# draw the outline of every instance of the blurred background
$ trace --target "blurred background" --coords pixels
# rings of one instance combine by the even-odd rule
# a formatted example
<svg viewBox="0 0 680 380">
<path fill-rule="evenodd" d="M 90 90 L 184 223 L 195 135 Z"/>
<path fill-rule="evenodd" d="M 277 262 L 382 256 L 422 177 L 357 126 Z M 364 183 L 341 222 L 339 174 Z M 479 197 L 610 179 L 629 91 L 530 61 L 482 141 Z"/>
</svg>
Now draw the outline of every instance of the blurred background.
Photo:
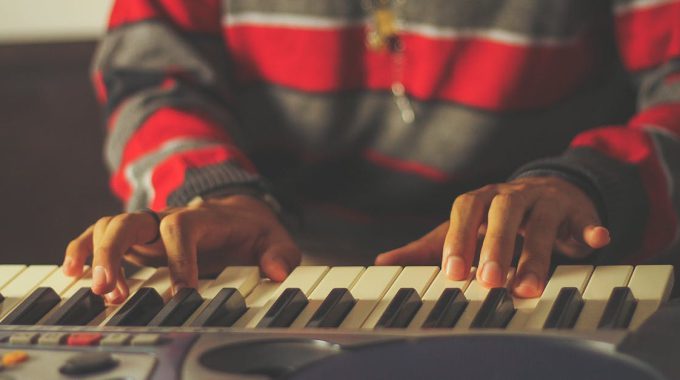
<svg viewBox="0 0 680 380">
<path fill-rule="evenodd" d="M 0 0 L 0 166 L 0 200 L 3 204 L 0 227 L 0 264 L 17 263 L 60 263 L 66 243 L 101 216 L 117 212 L 121 207 L 110 194 L 101 152 L 103 133 L 102 117 L 89 82 L 89 66 L 98 38 L 104 31 L 111 1 L 97 0 Z"/>
</svg>

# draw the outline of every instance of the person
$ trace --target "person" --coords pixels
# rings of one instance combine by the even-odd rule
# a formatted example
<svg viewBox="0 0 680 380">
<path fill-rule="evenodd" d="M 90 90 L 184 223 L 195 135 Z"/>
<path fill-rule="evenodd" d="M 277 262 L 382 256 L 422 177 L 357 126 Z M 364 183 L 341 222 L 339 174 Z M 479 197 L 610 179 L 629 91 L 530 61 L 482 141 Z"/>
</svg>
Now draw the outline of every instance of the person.
<svg viewBox="0 0 680 380">
<path fill-rule="evenodd" d="M 302 238 L 293 237 L 281 210 L 303 210 L 305 230 L 329 239 L 324 247 L 344 259 L 368 246 L 378 265 L 440 264 L 451 279 L 462 279 L 477 264 L 476 278 L 486 287 L 504 286 L 512 264 L 517 266 L 512 288 L 517 297 L 538 297 L 547 282 L 550 264 L 567 259 L 597 263 L 672 260 L 679 243 L 680 173 L 680 1 L 614 0 L 609 2 L 522 0 L 455 2 L 440 0 L 323 0 L 259 1 L 249 0 L 116 0 L 107 30 L 95 57 L 92 81 L 108 116 L 105 154 L 114 193 L 126 204 L 126 213 L 101 218 L 67 246 L 63 267 L 66 274 L 77 275 L 92 255 L 93 290 L 115 304 L 129 295 L 121 268 L 122 259 L 141 265 L 169 265 L 174 289 L 196 286 L 199 273 L 211 273 L 226 265 L 257 264 L 267 277 L 280 282 L 300 262 Z"/>
</svg>

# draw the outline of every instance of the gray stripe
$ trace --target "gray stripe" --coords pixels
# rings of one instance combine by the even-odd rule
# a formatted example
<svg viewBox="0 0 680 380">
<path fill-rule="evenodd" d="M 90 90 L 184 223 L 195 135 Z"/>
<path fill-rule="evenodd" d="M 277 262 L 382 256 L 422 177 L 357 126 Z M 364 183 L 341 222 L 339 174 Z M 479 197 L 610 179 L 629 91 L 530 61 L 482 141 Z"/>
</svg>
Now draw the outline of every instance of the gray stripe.
<svg viewBox="0 0 680 380">
<path fill-rule="evenodd" d="M 127 204 L 127 210 L 137 210 L 141 208 L 146 207 L 153 198 L 155 194 L 154 188 L 151 182 L 151 177 L 156 166 L 172 155 L 182 152 L 219 145 L 213 141 L 181 138 L 179 139 L 168 141 L 155 151 L 144 156 L 132 163 L 125 170 L 125 177 L 130 184 L 132 189 L 132 195 Z"/>
<path fill-rule="evenodd" d="M 253 184 L 258 183 L 260 177 L 241 168 L 232 161 L 230 161 L 198 168 L 190 168 L 185 171 L 184 183 L 169 196 L 167 202 L 169 206 L 181 206 L 185 205 L 195 197 L 218 189 L 222 189 L 228 186 L 233 185 Z"/>
<path fill-rule="evenodd" d="M 668 190 L 676 215 L 677 220 L 680 221 L 680 136 L 675 135 L 664 129 L 653 127 L 646 127 L 645 130 L 652 139 L 659 156 L 659 160 L 664 170 L 668 184 Z M 671 247 L 680 244 L 680 223 L 675 232 L 675 240 Z"/>
<path fill-rule="evenodd" d="M 275 86 L 260 86 L 244 90 L 239 98 L 239 118 L 250 141 L 273 141 L 288 142 L 315 155 L 332 156 L 347 152 L 350 146 L 353 151 L 372 148 L 390 157 L 424 164 L 459 178 L 472 179 L 502 178 L 523 163 L 538 158 L 560 153 L 575 134 L 582 130 L 623 120 L 624 105 L 630 102 L 625 81 L 614 79 L 605 85 L 588 88 L 547 109 L 501 114 L 487 112 L 445 102 L 413 102 L 417 117 L 414 124 L 404 125 L 391 94 L 374 92 L 350 92 L 331 94 L 309 94 Z"/>
<path fill-rule="evenodd" d="M 606 9 L 600 3 L 586 0 L 508 0 L 501 2 L 497 0 L 420 0 L 418 1 L 406 1 L 403 6 L 395 6 L 395 11 L 399 19 L 407 25 L 426 25 L 430 27 L 460 30 L 482 30 L 489 29 L 503 31 L 510 33 L 541 38 L 570 38 L 582 31 L 584 26 L 593 21 L 596 16 L 603 14 Z M 283 0 L 279 1 L 263 0 L 227 0 L 225 11 L 235 19 L 242 13 L 264 13 L 294 15 L 316 18 L 343 20 L 353 22 L 370 17 L 370 12 L 362 9 L 361 0 Z"/>
<path fill-rule="evenodd" d="M 672 102 L 680 102 L 680 81 L 676 80 L 670 83 L 666 83 L 666 78 L 671 75 L 680 75 L 680 59 L 676 59 L 666 63 L 662 66 L 654 69 L 637 74 L 636 78 L 639 84 L 639 90 L 638 105 L 639 109 L 645 109 L 660 104 Z"/>
<path fill-rule="evenodd" d="M 620 14 L 629 12 L 638 9 L 642 9 L 657 6 L 673 3 L 679 0 L 614 0 L 614 9 L 615 13 Z"/>
</svg>

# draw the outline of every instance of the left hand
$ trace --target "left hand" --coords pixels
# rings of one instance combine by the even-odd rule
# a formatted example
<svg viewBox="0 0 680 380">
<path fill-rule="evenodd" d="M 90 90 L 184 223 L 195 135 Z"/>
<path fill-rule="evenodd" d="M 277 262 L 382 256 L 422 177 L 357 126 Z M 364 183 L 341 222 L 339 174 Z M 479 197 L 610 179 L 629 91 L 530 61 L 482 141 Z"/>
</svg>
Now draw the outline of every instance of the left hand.
<svg viewBox="0 0 680 380">
<path fill-rule="evenodd" d="M 594 250 L 606 246 L 610 241 L 609 231 L 602 226 L 595 206 L 590 198 L 579 188 L 567 181 L 557 177 L 526 177 L 508 183 L 489 185 L 458 196 L 453 203 L 449 221 L 442 224 L 423 237 L 402 247 L 379 255 L 375 261 L 376 265 L 423 265 L 441 262 L 442 268 L 451 280 L 463 280 L 468 276 L 477 251 L 478 235 L 484 235 L 476 278 L 485 287 L 504 287 L 514 253 L 517 236 L 522 234 L 524 241 L 512 287 L 515 296 L 528 298 L 540 296 L 546 283 L 552 253 L 554 249 L 567 256 L 574 258 L 584 258 Z"/>
</svg>

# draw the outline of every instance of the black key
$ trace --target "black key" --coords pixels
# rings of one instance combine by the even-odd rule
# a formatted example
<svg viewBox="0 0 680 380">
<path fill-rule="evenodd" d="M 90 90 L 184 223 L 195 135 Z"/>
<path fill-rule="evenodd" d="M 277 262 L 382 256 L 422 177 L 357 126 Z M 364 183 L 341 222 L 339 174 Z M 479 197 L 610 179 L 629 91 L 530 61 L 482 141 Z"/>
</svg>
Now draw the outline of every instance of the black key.
<svg viewBox="0 0 680 380">
<path fill-rule="evenodd" d="M 127 301 L 109 320 L 106 324 L 108 326 L 145 326 L 164 306 L 163 300 L 156 290 L 152 288 L 142 287 L 133 295 Z"/>
<path fill-rule="evenodd" d="M 455 325 L 467 306 L 468 302 L 460 288 L 449 288 L 444 290 L 423 324 L 422 328 L 451 328 Z"/>
<path fill-rule="evenodd" d="M 470 328 L 502 328 L 506 327 L 515 312 L 513 301 L 508 289 L 504 288 L 492 288 L 483 302 L 471 324 Z"/>
<path fill-rule="evenodd" d="M 230 326 L 244 314 L 247 310 L 244 298 L 238 290 L 234 288 L 223 288 L 217 294 L 208 304 L 206 308 L 202 311 L 192 323 L 192 326 L 201 327 L 226 327 Z"/>
<path fill-rule="evenodd" d="M 601 319 L 598 325 L 598 329 L 623 329 L 627 328 L 637 305 L 637 301 L 634 297 L 630 288 L 626 287 L 615 287 L 613 290 L 607 303 Z"/>
<path fill-rule="evenodd" d="M 332 328 L 339 327 L 343 320 L 355 305 L 356 301 L 348 289 L 342 288 L 334 288 L 328 295 L 316 311 L 305 327 L 311 327 Z"/>
<path fill-rule="evenodd" d="M 70 326 L 85 325 L 106 309 L 105 308 L 104 301 L 102 297 L 94 294 L 89 287 L 84 287 L 80 289 L 71 297 L 45 321 L 45 325 L 55 325 Z"/>
<path fill-rule="evenodd" d="M 421 306 L 422 302 L 420 297 L 416 290 L 412 288 L 401 288 L 396 294 L 380 318 L 376 325 L 376 328 L 406 328 Z"/>
<path fill-rule="evenodd" d="M 566 287 L 561 289 L 556 299 L 555 300 L 544 325 L 544 329 L 554 328 L 555 329 L 569 329 L 573 327 L 583 306 L 583 301 L 580 293 L 576 287 Z"/>
<path fill-rule="evenodd" d="M 37 322 L 55 306 L 62 300 L 52 288 L 44 287 L 40 287 L 36 289 L 5 317 L 0 324 L 5 325 L 33 325 Z"/>
<path fill-rule="evenodd" d="M 5 298 L 1 293 L 0 295 L 0 302 L 1 304 L 4 300 Z"/>
<path fill-rule="evenodd" d="M 290 325 L 300 313 L 308 303 L 307 297 L 305 295 L 299 288 L 286 288 L 281 294 L 264 316 L 257 326 L 258 328 L 281 327 L 289 327 Z"/>
<path fill-rule="evenodd" d="M 159 312 L 148 324 L 148 326 L 181 326 L 204 301 L 196 289 L 190 288 L 183 288 L 177 292 Z"/>
</svg>

